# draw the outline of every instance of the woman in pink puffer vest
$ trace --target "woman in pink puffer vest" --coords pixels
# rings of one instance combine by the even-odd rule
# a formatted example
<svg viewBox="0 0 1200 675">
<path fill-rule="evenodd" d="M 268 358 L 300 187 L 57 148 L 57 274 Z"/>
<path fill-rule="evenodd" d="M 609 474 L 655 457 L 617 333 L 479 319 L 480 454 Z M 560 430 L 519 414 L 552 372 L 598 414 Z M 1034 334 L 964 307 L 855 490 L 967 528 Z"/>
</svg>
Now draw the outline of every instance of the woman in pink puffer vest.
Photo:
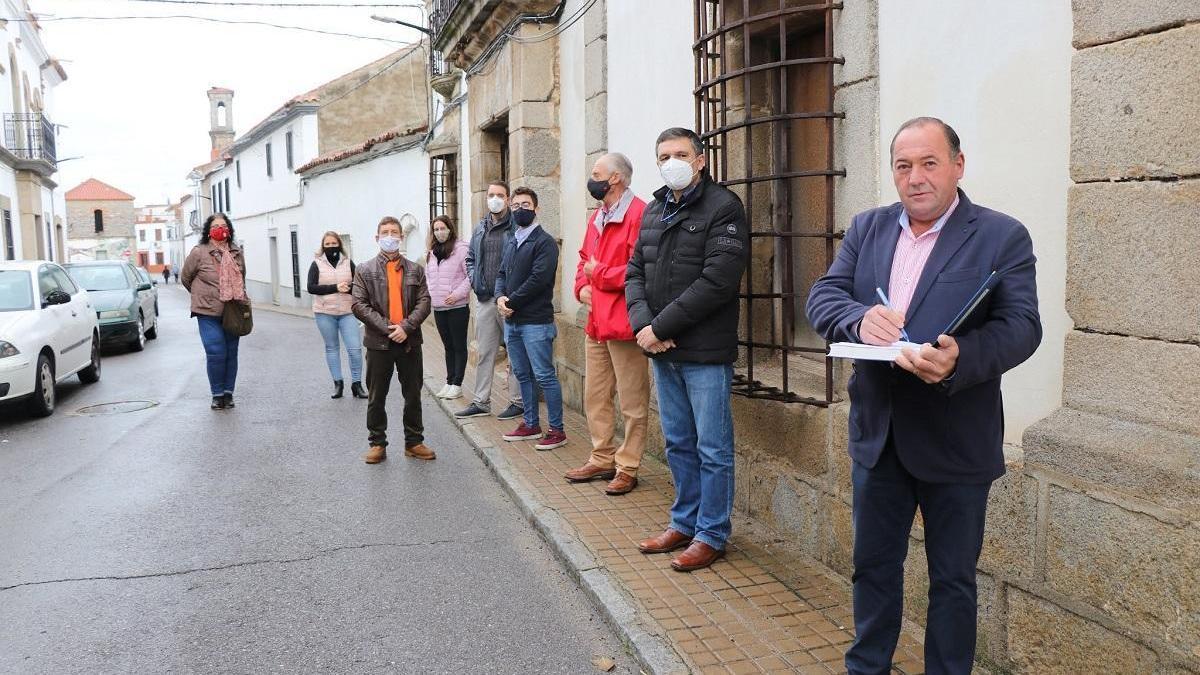
<svg viewBox="0 0 1200 675">
<path fill-rule="evenodd" d="M 470 281 L 466 269 L 466 257 L 470 246 L 458 238 L 457 228 L 449 216 L 441 215 L 433 220 L 426 266 L 426 276 L 436 325 L 444 345 L 447 377 L 446 384 L 436 395 L 441 398 L 456 399 L 461 396 L 461 387 L 467 363 L 467 331 L 469 320 Z"/>
</svg>

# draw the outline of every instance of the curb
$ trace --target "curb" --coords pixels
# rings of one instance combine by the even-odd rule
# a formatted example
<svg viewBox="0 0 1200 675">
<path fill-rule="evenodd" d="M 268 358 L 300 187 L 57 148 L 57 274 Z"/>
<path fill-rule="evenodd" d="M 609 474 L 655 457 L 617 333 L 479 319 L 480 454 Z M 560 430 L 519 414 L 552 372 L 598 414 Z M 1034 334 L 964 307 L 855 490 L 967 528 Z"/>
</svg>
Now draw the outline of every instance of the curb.
<svg viewBox="0 0 1200 675">
<path fill-rule="evenodd" d="M 436 403 L 462 432 L 476 453 L 513 499 L 523 514 L 547 543 L 599 609 L 643 668 L 649 675 L 683 675 L 692 672 L 664 636 L 664 632 L 650 616 L 639 609 L 616 576 L 604 568 L 580 540 L 571 524 L 556 511 L 543 505 L 521 479 L 501 450 L 479 432 L 470 421 L 455 418 L 448 401 L 434 397 Z M 423 386 L 431 395 L 436 391 L 427 379 Z"/>
</svg>

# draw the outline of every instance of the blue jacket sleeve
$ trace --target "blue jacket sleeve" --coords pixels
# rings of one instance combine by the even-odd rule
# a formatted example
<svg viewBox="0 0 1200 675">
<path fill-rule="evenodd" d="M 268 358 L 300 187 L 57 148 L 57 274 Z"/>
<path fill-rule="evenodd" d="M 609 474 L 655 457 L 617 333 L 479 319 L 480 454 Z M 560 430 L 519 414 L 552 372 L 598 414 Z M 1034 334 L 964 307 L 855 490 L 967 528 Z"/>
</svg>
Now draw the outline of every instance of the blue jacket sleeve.
<svg viewBox="0 0 1200 675">
<path fill-rule="evenodd" d="M 994 267 L 1002 276 L 992 294 L 985 323 L 956 337 L 960 352 L 954 377 L 945 383 L 949 395 L 999 377 L 1029 358 L 1040 345 L 1043 333 L 1038 306 L 1035 266 L 1036 261 L 1029 232 L 1022 226 L 1015 223 L 999 253 Z"/>
<path fill-rule="evenodd" d="M 815 331 L 831 342 L 859 342 L 856 327 L 870 307 L 859 302 L 853 296 L 854 275 L 859 261 L 859 253 L 866 228 L 858 224 L 859 216 L 854 217 L 834 261 L 825 275 L 815 282 L 810 292 L 806 307 L 806 314 Z"/>
</svg>

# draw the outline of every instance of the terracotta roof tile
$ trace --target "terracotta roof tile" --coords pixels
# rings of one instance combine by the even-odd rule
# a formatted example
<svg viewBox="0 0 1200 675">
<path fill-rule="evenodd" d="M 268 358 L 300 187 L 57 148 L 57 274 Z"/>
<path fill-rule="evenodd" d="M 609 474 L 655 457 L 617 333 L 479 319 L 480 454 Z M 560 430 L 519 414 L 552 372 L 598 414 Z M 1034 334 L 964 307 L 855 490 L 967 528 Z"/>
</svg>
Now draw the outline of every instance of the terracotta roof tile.
<svg viewBox="0 0 1200 675">
<path fill-rule="evenodd" d="M 64 198 L 68 201 L 131 201 L 135 198 L 127 193 L 94 178 L 90 178 L 66 193 Z"/>
<path fill-rule="evenodd" d="M 306 164 L 296 169 L 295 173 L 303 173 L 319 166 L 337 162 L 366 152 L 376 145 L 407 136 L 426 131 L 427 127 L 423 125 L 416 128 L 395 128 L 377 136 L 371 138 L 360 144 L 328 153 L 312 160 Z"/>
</svg>

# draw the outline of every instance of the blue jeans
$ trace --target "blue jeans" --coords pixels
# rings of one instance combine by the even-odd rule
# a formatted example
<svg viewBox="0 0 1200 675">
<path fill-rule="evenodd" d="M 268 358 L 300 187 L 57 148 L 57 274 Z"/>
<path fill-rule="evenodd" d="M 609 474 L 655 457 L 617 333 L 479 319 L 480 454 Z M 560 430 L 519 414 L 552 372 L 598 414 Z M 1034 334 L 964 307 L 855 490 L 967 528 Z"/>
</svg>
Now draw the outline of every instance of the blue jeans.
<svg viewBox="0 0 1200 675">
<path fill-rule="evenodd" d="M 661 424 L 676 495 L 671 510 L 671 528 L 717 549 L 724 549 L 732 529 L 731 518 L 734 496 L 734 456 L 731 399 L 732 365 L 706 364 L 652 360 L 656 384 Z"/>
<path fill-rule="evenodd" d="M 325 356 L 333 381 L 343 381 L 339 341 L 344 344 L 349 357 L 352 382 L 362 382 L 362 338 L 357 318 L 353 314 L 335 315 L 315 313 L 314 316 L 325 345 Z"/>
<path fill-rule="evenodd" d="M 557 335 L 556 324 L 516 324 L 506 323 L 504 333 L 506 347 L 514 375 L 519 383 L 524 405 L 523 421 L 529 426 L 540 425 L 536 389 L 539 385 L 544 394 L 547 405 L 549 428 L 563 431 L 563 405 L 561 388 L 553 360 L 553 342 Z"/>
<path fill-rule="evenodd" d="M 207 372 L 212 396 L 219 396 L 226 393 L 233 394 L 238 366 L 238 354 L 239 336 L 229 334 L 224 330 L 221 317 L 197 315 L 200 336 L 207 358 Z"/>
</svg>

